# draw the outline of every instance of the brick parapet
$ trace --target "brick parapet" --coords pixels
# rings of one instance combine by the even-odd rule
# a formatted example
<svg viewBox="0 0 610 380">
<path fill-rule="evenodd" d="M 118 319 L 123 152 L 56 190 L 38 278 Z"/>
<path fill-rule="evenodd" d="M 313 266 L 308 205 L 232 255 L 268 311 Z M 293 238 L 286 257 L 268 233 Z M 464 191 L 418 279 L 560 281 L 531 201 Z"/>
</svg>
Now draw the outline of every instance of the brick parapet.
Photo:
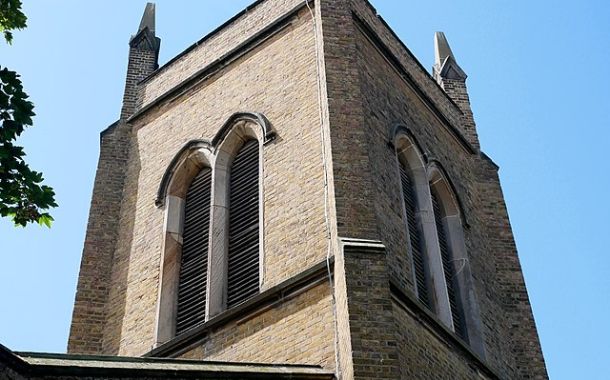
<svg viewBox="0 0 610 380">
<path fill-rule="evenodd" d="M 120 116 L 121 120 L 127 120 L 136 110 L 140 108 L 144 100 L 145 95 L 145 91 L 144 87 L 139 85 L 140 82 L 154 71 L 158 66 L 157 60 L 159 55 L 160 41 L 150 30 L 146 29 L 139 32 L 130 42 L 130 47 L 124 94 L 121 112 Z"/>
<path fill-rule="evenodd" d="M 178 85 L 225 54 L 255 35 L 274 21 L 295 8 L 303 4 L 305 0 L 274 0 L 272 1 L 258 1 L 244 11 L 235 19 L 196 43 L 179 56 L 162 67 L 153 75 L 142 83 L 142 106 L 149 104 L 173 87 Z"/>
</svg>

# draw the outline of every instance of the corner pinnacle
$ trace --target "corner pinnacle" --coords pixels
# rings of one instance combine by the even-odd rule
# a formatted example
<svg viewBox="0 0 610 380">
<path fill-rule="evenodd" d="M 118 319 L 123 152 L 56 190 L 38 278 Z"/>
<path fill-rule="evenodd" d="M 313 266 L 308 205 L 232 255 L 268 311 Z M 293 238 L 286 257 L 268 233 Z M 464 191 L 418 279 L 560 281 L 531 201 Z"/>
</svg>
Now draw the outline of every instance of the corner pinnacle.
<svg viewBox="0 0 610 380">
<path fill-rule="evenodd" d="M 435 55 L 435 63 L 433 69 L 433 75 L 439 83 L 443 79 L 450 79 L 465 80 L 467 77 L 466 73 L 462 70 L 458 64 L 446 38 L 443 32 L 436 32 L 434 37 Z"/>
<path fill-rule="evenodd" d="M 435 53 L 435 65 L 442 66 L 447 57 L 451 56 L 455 59 L 454 55 L 443 32 L 436 32 L 434 37 Z"/>
<path fill-rule="evenodd" d="M 139 26 L 138 33 L 147 28 L 148 28 L 151 33 L 155 34 L 155 3 L 147 3 Z"/>
</svg>

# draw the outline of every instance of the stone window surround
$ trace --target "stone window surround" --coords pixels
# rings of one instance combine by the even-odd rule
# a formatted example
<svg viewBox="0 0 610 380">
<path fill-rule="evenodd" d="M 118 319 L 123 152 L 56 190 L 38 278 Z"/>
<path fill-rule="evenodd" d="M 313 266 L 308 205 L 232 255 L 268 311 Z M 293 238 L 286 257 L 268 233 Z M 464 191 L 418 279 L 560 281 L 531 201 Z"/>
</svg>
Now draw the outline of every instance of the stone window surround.
<svg viewBox="0 0 610 380">
<path fill-rule="evenodd" d="M 205 318 L 207 321 L 226 310 L 227 284 L 229 201 L 229 188 L 230 170 L 233 159 L 243 144 L 248 140 L 253 139 L 259 141 L 259 199 L 263 200 L 263 153 L 263 146 L 274 139 L 275 133 L 267 119 L 260 113 L 243 113 L 233 114 L 219 130 L 211 142 L 204 140 L 191 140 L 177 154 L 171 162 L 162 179 L 156 202 L 157 207 L 165 209 L 164 236 L 160 265 L 160 282 L 157 305 L 157 317 L 155 333 L 155 348 L 175 337 L 178 288 L 186 191 L 192 179 L 198 174 L 202 167 L 210 167 L 212 171 L 212 187 L 208 258 L 208 271 Z M 259 279 L 259 288 L 263 287 L 264 279 L 264 228 L 263 201 L 259 205 Z"/>
<path fill-rule="evenodd" d="M 402 186 L 398 166 L 401 162 L 409 171 L 413 178 L 417 200 L 418 210 L 416 214 L 417 223 L 422 228 L 422 236 L 427 285 L 430 293 L 433 312 L 440 321 L 452 331 L 455 331 L 448 296 L 432 203 L 431 192 L 434 191 L 440 201 L 445 229 L 453 262 L 456 268 L 457 295 L 466 329 L 468 342 L 474 351 L 484 358 L 485 353 L 479 307 L 476 298 L 468 254 L 466 250 L 463 225 L 466 225 L 462 208 L 453 186 L 441 164 L 437 161 L 428 159 L 410 130 L 402 124 L 392 127 L 390 145 L 396 152 L 396 175 L 398 186 Z M 400 200 L 403 213 L 403 220 L 406 220 L 404 201 L 401 196 Z M 407 235 L 408 252 L 411 257 L 410 240 Z M 414 270 L 412 280 L 416 283 Z M 409 231 L 405 228 L 408 236 Z"/>
</svg>

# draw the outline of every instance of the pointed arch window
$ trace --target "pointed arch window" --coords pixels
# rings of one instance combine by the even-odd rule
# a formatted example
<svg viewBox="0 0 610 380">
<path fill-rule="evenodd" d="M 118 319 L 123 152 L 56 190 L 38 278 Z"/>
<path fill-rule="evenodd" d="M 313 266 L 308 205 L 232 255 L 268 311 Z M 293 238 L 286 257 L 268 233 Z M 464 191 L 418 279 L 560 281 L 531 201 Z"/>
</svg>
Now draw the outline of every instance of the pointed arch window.
<svg viewBox="0 0 610 380">
<path fill-rule="evenodd" d="M 181 259 L 177 303 L 176 330 L 177 335 L 205 322 L 205 318 L 207 283 L 209 237 L 211 194 L 211 180 L 212 170 L 208 167 L 203 167 L 191 183 L 186 194 L 183 228 L 183 239 Z"/>
<path fill-rule="evenodd" d="M 436 192 L 432 189 L 431 197 L 438 240 L 441 256 L 443 270 L 451 314 L 451 319 L 453 324 L 454 332 L 459 336 L 465 339 L 466 337 L 464 326 L 462 305 L 459 299 L 459 285 L 457 282 L 456 261 L 453 257 L 452 250 L 449 243 L 447 227 L 443 222 L 444 215 L 441 208 L 441 202 Z"/>
<path fill-rule="evenodd" d="M 428 288 L 427 281 L 423 236 L 421 227 L 416 217 L 418 210 L 418 199 L 414 181 L 405 164 L 399 161 L 402 192 L 404 202 L 406 219 L 410 244 L 413 267 L 417 293 L 418 298 L 427 308 L 431 309 L 431 305 Z"/>
<path fill-rule="evenodd" d="M 434 221 L 441 261 L 441 268 L 445 290 L 443 297 L 448 305 L 445 309 L 445 323 L 476 352 L 483 357 L 486 357 L 479 308 L 476 299 L 471 271 L 469 256 L 467 252 L 464 233 L 465 222 L 461 205 L 457 197 L 455 189 L 439 162 L 432 162 L 428 167 L 429 184 Z"/>
<path fill-rule="evenodd" d="M 275 139 L 275 132 L 263 114 L 241 112 L 233 114 L 219 130 L 212 140 L 191 140 L 174 157 L 163 175 L 157 195 L 156 206 L 165 208 L 164 237 L 161 260 L 155 344 L 160 345 L 203 324 L 225 311 L 246 301 L 258 293 L 264 281 L 261 266 L 263 252 L 262 199 L 263 145 Z"/>
<path fill-rule="evenodd" d="M 468 255 L 466 249 L 463 225 L 467 225 L 464 220 L 462 208 L 453 186 L 439 162 L 434 160 L 425 163 L 419 146 L 407 127 L 398 125 L 391 130 L 391 144 L 395 149 L 398 160 L 398 172 L 408 243 L 408 252 L 411 258 L 415 292 L 417 299 L 438 318 L 440 322 L 469 344 L 478 353 L 484 358 L 485 354 L 479 309 L 476 300 Z"/>
<path fill-rule="evenodd" d="M 232 164 L 230 174 L 229 224 L 228 241 L 227 307 L 228 309 L 243 302 L 259 292 L 259 211 L 260 207 L 259 200 L 259 146 L 258 141 L 253 139 L 245 142 L 236 155 Z"/>
</svg>

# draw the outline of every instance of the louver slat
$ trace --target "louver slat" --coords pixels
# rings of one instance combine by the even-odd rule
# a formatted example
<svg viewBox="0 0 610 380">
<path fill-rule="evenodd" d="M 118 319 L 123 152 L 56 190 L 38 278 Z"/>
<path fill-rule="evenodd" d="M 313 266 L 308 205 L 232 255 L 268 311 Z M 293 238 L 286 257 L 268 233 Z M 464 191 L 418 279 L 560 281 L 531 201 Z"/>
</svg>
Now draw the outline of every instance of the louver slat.
<svg viewBox="0 0 610 380">
<path fill-rule="evenodd" d="M 228 261 L 228 285 L 227 304 L 228 308 L 238 305 L 259 292 L 259 150 L 257 141 L 251 140 L 244 145 L 235 157 L 231 170 L 230 184 L 229 238 Z"/>
<path fill-rule="evenodd" d="M 400 171 L 403 195 L 406 211 L 407 221 L 412 251 L 418 298 L 428 309 L 431 309 L 426 281 L 421 232 L 415 217 L 417 208 L 417 201 L 415 193 L 414 184 L 406 170 L 402 164 L 400 164 Z"/>
<path fill-rule="evenodd" d="M 438 238 L 446 283 L 454 329 L 456 334 L 465 339 L 465 332 L 464 330 L 456 292 L 455 275 L 454 267 L 449 249 L 446 233 L 442 221 L 442 217 L 439 200 L 435 193 L 433 191 L 432 196 L 433 209 L 438 236 Z"/>
<path fill-rule="evenodd" d="M 185 207 L 184 228 L 178 295 L 177 309 L 176 336 L 192 328 L 205 322 L 205 310 L 209 236 L 209 225 L 211 194 L 211 168 L 203 168 L 193 180 L 187 192 Z"/>
</svg>

